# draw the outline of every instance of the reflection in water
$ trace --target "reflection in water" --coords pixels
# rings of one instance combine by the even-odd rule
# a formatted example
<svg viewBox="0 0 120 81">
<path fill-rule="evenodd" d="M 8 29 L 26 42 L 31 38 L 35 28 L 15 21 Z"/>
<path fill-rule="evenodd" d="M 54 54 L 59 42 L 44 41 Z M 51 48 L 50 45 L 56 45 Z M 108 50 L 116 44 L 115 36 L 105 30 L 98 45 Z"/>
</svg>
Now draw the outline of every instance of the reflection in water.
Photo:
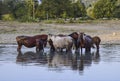
<svg viewBox="0 0 120 81">
<path fill-rule="evenodd" d="M 37 63 L 41 65 L 43 65 L 47 64 L 49 69 L 52 70 L 56 70 L 54 71 L 58 70 L 56 71 L 60 70 L 60 71 L 66 68 L 72 68 L 70 69 L 80 71 L 80 73 L 82 73 L 85 67 L 90 67 L 92 65 L 92 61 L 96 63 L 99 63 L 100 59 L 100 57 L 99 52 L 88 53 L 80 54 L 79 53 L 77 54 L 78 53 L 72 54 L 74 53 L 59 52 L 49 52 L 49 54 L 48 54 L 41 52 L 37 52 L 37 53 L 30 51 L 24 53 L 20 52 L 19 51 L 17 58 L 16 57 L 16 62 L 19 63 L 21 62 L 22 64 Z"/>
<path fill-rule="evenodd" d="M 47 64 L 46 54 L 42 52 L 35 52 L 37 53 L 30 51 L 23 53 L 20 51 L 19 50 L 16 60 L 16 62 L 17 62 L 21 63 L 19 62 L 26 63 L 34 63 Z"/>
<path fill-rule="evenodd" d="M 17 45 L 9 45 L 3 46 L 4 45 L 0 46 L 0 73 L 1 73 L 0 77 L 0 81 L 47 81 L 51 80 L 56 81 L 96 81 L 119 81 L 120 79 L 119 75 L 120 75 L 119 69 L 120 67 L 120 45 L 101 45 L 100 51 L 99 52 L 95 52 L 94 48 L 91 52 L 92 53 L 86 53 L 80 54 L 74 53 L 76 51 L 72 50 L 73 53 L 69 53 L 66 54 L 65 52 L 61 53 L 53 52 L 55 53 L 49 52 L 49 48 L 45 48 L 45 50 L 43 54 L 42 52 L 36 53 L 34 50 L 34 48 L 30 49 L 22 49 L 22 52 L 19 52 L 19 53 L 16 51 Z M 66 77 L 66 76 L 70 76 L 71 77 Z M 11 74 L 12 71 L 12 76 Z"/>
</svg>

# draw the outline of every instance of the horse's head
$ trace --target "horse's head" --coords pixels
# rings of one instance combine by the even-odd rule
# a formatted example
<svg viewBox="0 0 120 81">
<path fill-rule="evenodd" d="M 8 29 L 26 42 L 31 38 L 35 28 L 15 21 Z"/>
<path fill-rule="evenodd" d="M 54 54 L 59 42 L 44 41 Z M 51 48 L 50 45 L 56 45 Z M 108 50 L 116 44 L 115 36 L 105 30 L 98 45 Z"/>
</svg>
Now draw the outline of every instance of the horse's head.
<svg viewBox="0 0 120 81">
<path fill-rule="evenodd" d="M 46 41 L 54 40 L 55 39 L 57 35 L 52 34 L 48 34 L 48 40 Z"/>
<path fill-rule="evenodd" d="M 51 37 L 54 35 L 52 34 L 48 34 L 48 40 L 52 38 Z"/>
<path fill-rule="evenodd" d="M 78 39 L 78 45 L 81 45 L 79 46 L 84 47 L 85 43 L 84 36 L 85 36 L 84 32 L 79 32 Z"/>
<path fill-rule="evenodd" d="M 74 32 L 70 34 L 67 36 L 71 36 L 73 39 L 77 40 L 78 39 L 78 35 L 80 35 L 76 32 Z"/>
<path fill-rule="evenodd" d="M 51 48 L 51 50 L 54 50 L 53 40 L 52 40 L 54 36 L 53 34 L 48 34 L 48 40 L 47 41 Z"/>
</svg>

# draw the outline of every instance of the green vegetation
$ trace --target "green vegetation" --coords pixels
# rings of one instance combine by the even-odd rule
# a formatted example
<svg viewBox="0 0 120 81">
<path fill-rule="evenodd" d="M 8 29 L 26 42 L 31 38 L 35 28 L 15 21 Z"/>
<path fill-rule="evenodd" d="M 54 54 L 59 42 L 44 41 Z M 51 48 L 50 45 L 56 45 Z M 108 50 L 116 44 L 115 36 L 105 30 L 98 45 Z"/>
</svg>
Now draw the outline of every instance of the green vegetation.
<svg viewBox="0 0 120 81">
<path fill-rule="evenodd" d="M 0 20 L 9 21 L 11 21 L 15 20 L 23 22 L 33 22 L 46 21 L 46 23 L 54 23 L 52 22 L 59 23 L 77 23 L 75 22 L 80 23 L 85 20 L 94 19 L 105 19 L 103 18 L 109 19 L 116 18 L 120 18 L 120 0 L 97 0 L 93 3 L 91 3 L 88 5 L 84 0 L 79 0 L 76 2 L 72 2 L 72 0 L 0 0 Z M 38 2 L 41 1 L 41 3 Z M 85 5 L 87 4 L 87 6 Z"/>
</svg>

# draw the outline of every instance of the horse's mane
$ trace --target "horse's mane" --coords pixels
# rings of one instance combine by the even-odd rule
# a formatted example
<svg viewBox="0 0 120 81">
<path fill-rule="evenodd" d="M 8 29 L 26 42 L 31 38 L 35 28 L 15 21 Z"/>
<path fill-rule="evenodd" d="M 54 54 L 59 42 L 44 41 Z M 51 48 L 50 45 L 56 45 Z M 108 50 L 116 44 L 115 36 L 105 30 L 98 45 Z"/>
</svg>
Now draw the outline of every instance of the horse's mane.
<svg viewBox="0 0 120 81">
<path fill-rule="evenodd" d="M 76 32 L 74 32 L 72 33 L 67 36 L 72 36 L 74 34 L 78 35 L 78 33 Z"/>
</svg>

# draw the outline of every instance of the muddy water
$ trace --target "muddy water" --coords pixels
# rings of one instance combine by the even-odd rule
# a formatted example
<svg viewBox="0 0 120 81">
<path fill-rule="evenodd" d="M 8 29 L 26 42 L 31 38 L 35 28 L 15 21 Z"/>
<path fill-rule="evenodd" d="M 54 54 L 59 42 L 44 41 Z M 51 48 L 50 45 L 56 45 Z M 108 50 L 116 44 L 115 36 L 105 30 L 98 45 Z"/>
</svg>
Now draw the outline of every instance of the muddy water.
<svg viewBox="0 0 120 81">
<path fill-rule="evenodd" d="M 41 52 L 37 53 L 35 52 L 35 48 L 31 48 L 31 49 L 23 47 L 21 52 L 17 52 L 16 50 L 17 46 L 15 45 L 0 45 L 0 81 L 120 81 L 120 45 L 101 45 L 100 47 L 100 51 L 98 52 L 96 52 L 93 48 L 91 53 L 87 53 L 79 54 L 74 53 L 74 49 L 72 52 L 73 53 L 54 53 L 50 52 L 48 48 L 45 48 L 45 52 L 43 53 Z"/>
</svg>

